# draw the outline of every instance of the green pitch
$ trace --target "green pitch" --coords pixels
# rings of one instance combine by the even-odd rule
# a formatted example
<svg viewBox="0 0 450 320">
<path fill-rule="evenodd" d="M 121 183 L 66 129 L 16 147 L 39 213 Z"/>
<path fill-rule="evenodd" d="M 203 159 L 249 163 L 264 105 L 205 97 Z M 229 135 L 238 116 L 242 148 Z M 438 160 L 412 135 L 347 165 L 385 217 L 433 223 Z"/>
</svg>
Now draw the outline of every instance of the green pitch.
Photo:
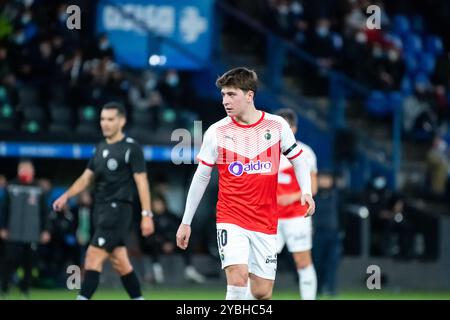
<svg viewBox="0 0 450 320">
<path fill-rule="evenodd" d="M 320 299 L 326 300 L 330 299 L 339 300 L 450 300 L 450 292 L 394 292 L 387 290 L 382 290 L 350 292 L 343 292 L 337 296 L 332 298 L 328 297 L 320 297 Z M 165 288 L 158 287 L 151 289 L 144 290 L 144 297 L 149 300 L 223 300 L 225 296 L 225 289 L 197 288 Z M 73 300 L 76 296 L 76 291 L 57 289 L 48 290 L 42 289 L 32 289 L 30 297 L 31 300 Z M 94 300 L 124 300 L 128 299 L 126 293 L 120 289 L 104 289 L 100 288 L 94 296 Z M 298 292 L 289 290 L 275 290 L 273 296 L 273 300 L 299 300 Z M 6 299 L 11 300 L 18 300 L 22 298 L 16 290 L 13 290 Z"/>
</svg>

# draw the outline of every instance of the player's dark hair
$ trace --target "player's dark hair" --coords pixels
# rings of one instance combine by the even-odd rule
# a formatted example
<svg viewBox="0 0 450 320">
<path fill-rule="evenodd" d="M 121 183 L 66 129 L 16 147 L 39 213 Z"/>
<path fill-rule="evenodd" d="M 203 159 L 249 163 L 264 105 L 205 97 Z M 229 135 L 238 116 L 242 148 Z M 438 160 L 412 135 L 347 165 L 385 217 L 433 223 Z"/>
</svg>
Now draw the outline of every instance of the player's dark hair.
<svg viewBox="0 0 450 320">
<path fill-rule="evenodd" d="M 226 87 L 230 87 L 243 90 L 243 91 L 247 91 L 251 90 L 256 94 L 258 82 L 258 78 L 256 73 L 252 70 L 243 67 L 239 67 L 230 70 L 225 73 L 216 80 L 216 86 L 220 89 Z"/>
<path fill-rule="evenodd" d="M 104 105 L 103 104 L 102 110 L 113 110 L 113 109 L 117 110 L 118 115 L 126 118 L 126 110 L 124 106 L 120 103 L 116 102 L 112 101 L 114 102 L 109 102 Z"/>
<path fill-rule="evenodd" d="M 276 114 L 284 118 L 288 123 L 291 127 L 297 126 L 298 121 L 297 114 L 291 109 L 288 108 L 284 108 L 277 111 Z"/>
<path fill-rule="evenodd" d="M 32 162 L 31 158 L 20 158 L 18 162 L 18 165 L 23 164 L 29 164 L 33 165 L 33 160 Z"/>
</svg>

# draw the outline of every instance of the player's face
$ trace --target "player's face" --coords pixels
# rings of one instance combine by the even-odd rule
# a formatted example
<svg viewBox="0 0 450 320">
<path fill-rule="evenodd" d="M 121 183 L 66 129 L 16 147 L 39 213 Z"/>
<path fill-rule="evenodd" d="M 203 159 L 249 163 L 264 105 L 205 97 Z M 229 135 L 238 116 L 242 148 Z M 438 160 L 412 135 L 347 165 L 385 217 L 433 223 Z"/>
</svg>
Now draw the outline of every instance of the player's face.
<svg viewBox="0 0 450 320">
<path fill-rule="evenodd" d="M 114 137 L 116 135 L 121 131 L 125 123 L 125 118 L 119 115 L 117 110 L 115 109 L 104 109 L 101 113 L 101 118 L 100 123 L 103 135 L 106 138 Z"/>
<path fill-rule="evenodd" d="M 228 116 L 233 117 L 239 116 L 246 111 L 247 107 L 251 104 L 253 96 L 253 92 L 251 91 L 244 92 L 243 90 L 229 87 L 225 87 L 221 89 L 222 98 L 222 102 L 226 112 Z"/>
</svg>

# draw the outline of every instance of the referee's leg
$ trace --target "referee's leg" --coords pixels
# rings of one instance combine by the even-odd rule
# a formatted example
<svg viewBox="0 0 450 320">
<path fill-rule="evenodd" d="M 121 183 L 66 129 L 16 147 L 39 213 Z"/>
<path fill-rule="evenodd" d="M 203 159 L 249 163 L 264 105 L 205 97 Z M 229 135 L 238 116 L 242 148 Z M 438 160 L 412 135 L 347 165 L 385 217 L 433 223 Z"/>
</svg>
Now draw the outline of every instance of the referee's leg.
<svg viewBox="0 0 450 320">
<path fill-rule="evenodd" d="M 131 299 L 136 300 L 143 300 L 143 298 L 140 286 L 139 281 L 134 271 L 128 256 L 127 250 L 125 246 L 115 247 L 110 256 L 110 260 L 113 267 L 120 276 L 122 283 L 124 287 Z"/>
<path fill-rule="evenodd" d="M 99 282 L 100 273 L 101 273 L 104 261 L 106 260 L 109 254 L 106 250 L 90 245 L 87 250 L 86 254 L 85 263 L 85 274 L 83 283 L 79 294 L 77 298 L 79 300 L 86 300 L 90 299 L 95 292 L 98 286 Z"/>
</svg>

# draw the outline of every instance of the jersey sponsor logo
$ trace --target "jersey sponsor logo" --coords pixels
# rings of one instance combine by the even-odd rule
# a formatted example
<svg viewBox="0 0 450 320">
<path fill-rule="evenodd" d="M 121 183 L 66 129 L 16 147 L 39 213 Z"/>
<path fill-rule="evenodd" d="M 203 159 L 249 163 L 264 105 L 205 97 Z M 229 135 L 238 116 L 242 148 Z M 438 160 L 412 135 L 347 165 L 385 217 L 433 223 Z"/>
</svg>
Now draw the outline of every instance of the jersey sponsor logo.
<svg viewBox="0 0 450 320">
<path fill-rule="evenodd" d="M 271 263 L 275 263 L 276 265 L 277 261 L 277 257 L 276 255 L 274 256 L 270 255 L 266 257 L 265 263 L 267 264 Z"/>
<path fill-rule="evenodd" d="M 103 150 L 102 154 L 103 158 L 106 158 L 108 156 L 109 152 L 106 148 L 105 150 Z"/>
<path fill-rule="evenodd" d="M 255 162 L 251 161 L 249 163 L 245 164 L 239 161 L 234 162 L 229 165 L 228 169 L 231 174 L 235 176 L 240 176 L 244 173 L 251 174 L 265 173 L 269 173 L 271 172 L 272 164 L 270 161 L 264 162 L 259 160 Z"/>
<path fill-rule="evenodd" d="M 112 171 L 116 170 L 118 166 L 118 162 L 114 159 L 112 158 L 107 161 L 107 165 L 108 169 Z"/>
</svg>

